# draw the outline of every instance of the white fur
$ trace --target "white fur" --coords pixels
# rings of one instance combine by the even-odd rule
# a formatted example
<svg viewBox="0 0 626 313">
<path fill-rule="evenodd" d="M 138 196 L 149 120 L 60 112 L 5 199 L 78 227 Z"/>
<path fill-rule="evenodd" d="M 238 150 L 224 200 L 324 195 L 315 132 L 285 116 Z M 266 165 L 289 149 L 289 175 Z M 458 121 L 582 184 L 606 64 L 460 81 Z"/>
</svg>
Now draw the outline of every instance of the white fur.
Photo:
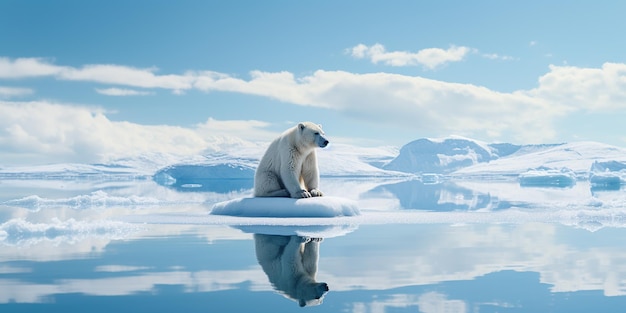
<svg viewBox="0 0 626 313">
<path fill-rule="evenodd" d="M 303 122 L 289 129 L 271 143 L 261 160 L 255 173 L 254 196 L 259 197 L 281 197 L 304 198 L 322 196 L 322 192 L 318 190 L 319 180 L 319 174 L 315 148 L 320 147 L 325 147 L 328 143 L 321 126 L 310 122 Z"/>
<path fill-rule="evenodd" d="M 317 305 L 321 303 L 323 295 L 329 290 L 328 285 L 322 282 L 316 282 L 315 278 L 319 256 L 319 244 L 322 239 L 316 238 L 313 239 L 299 236 L 290 236 L 255 234 L 254 236 L 257 259 L 273 286 L 278 290 L 284 293 L 284 295 L 298 302 L 300 306 L 313 305 Z"/>
</svg>

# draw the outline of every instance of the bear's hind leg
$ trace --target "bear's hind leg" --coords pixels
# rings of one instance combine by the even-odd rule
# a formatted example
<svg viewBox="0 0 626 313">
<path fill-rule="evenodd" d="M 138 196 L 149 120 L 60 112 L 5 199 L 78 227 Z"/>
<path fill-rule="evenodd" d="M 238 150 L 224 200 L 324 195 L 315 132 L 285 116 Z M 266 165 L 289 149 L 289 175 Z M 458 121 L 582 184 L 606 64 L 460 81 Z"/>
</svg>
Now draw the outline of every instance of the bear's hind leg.
<svg viewBox="0 0 626 313">
<path fill-rule="evenodd" d="M 289 193 L 280 182 L 278 177 L 274 173 L 267 171 L 261 174 L 255 179 L 254 194 L 255 197 L 290 197 Z"/>
</svg>

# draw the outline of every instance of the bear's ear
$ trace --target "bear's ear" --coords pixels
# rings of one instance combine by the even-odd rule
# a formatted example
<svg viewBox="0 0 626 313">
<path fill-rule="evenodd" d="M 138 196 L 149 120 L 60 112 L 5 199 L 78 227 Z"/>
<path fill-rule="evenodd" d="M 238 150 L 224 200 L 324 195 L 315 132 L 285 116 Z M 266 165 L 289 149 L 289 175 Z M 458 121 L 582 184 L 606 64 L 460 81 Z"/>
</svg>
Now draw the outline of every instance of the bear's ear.
<svg viewBox="0 0 626 313">
<path fill-rule="evenodd" d="M 305 126 L 303 123 L 300 123 L 299 122 L 298 127 L 300 131 L 304 130 Z"/>
<path fill-rule="evenodd" d="M 321 130 L 322 127 L 322 124 L 318 124 L 318 126 Z"/>
</svg>

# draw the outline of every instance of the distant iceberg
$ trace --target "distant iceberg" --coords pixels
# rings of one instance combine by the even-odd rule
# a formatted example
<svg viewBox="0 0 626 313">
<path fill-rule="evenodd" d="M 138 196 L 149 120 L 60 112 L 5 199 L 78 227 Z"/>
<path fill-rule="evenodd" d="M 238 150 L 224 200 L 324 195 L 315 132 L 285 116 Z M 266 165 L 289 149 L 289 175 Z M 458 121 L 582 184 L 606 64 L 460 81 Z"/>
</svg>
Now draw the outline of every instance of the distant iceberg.
<svg viewBox="0 0 626 313">
<path fill-rule="evenodd" d="M 383 166 L 384 169 L 409 173 L 449 173 L 455 170 L 498 158 L 496 150 L 483 143 L 474 140 L 458 137 L 452 137 L 439 140 L 437 139 L 421 139 L 413 141 L 403 146 L 400 151 L 399 155 L 387 164 Z M 519 149 L 512 146 L 500 146 L 503 152 L 509 154 Z"/>
<path fill-rule="evenodd" d="M 252 188 L 254 174 L 258 160 L 250 158 L 238 157 L 220 153 L 215 154 L 206 155 L 198 159 L 185 161 L 164 167 L 156 171 L 152 177 L 154 181 L 161 185 L 169 187 L 183 192 L 190 191 L 196 192 L 201 191 L 206 191 L 224 193 Z"/>
</svg>

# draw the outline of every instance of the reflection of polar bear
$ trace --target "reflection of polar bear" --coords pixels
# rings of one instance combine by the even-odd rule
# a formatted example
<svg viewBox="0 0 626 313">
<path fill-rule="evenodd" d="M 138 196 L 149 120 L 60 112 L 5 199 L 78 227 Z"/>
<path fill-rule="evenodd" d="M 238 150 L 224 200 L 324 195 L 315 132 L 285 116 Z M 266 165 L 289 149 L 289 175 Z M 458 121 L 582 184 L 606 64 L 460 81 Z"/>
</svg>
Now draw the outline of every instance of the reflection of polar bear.
<svg viewBox="0 0 626 313">
<path fill-rule="evenodd" d="M 325 137 L 320 125 L 309 122 L 303 122 L 289 129 L 271 143 L 261 160 L 255 173 L 254 196 L 259 197 L 281 197 L 304 198 L 322 196 L 322 192 L 318 190 L 319 177 L 315 147 L 327 147 L 329 142 Z"/>
<path fill-rule="evenodd" d="M 290 236 L 255 234 L 254 236 L 257 259 L 262 268 L 267 275 L 269 280 L 276 289 L 282 292 L 288 297 L 297 301 L 301 307 L 308 305 L 320 305 L 322 297 L 329 289 L 327 284 L 322 282 L 316 282 L 315 277 L 317 270 L 317 266 L 319 255 L 319 243 L 322 239 L 316 238 L 312 239 L 298 236 Z"/>
</svg>

